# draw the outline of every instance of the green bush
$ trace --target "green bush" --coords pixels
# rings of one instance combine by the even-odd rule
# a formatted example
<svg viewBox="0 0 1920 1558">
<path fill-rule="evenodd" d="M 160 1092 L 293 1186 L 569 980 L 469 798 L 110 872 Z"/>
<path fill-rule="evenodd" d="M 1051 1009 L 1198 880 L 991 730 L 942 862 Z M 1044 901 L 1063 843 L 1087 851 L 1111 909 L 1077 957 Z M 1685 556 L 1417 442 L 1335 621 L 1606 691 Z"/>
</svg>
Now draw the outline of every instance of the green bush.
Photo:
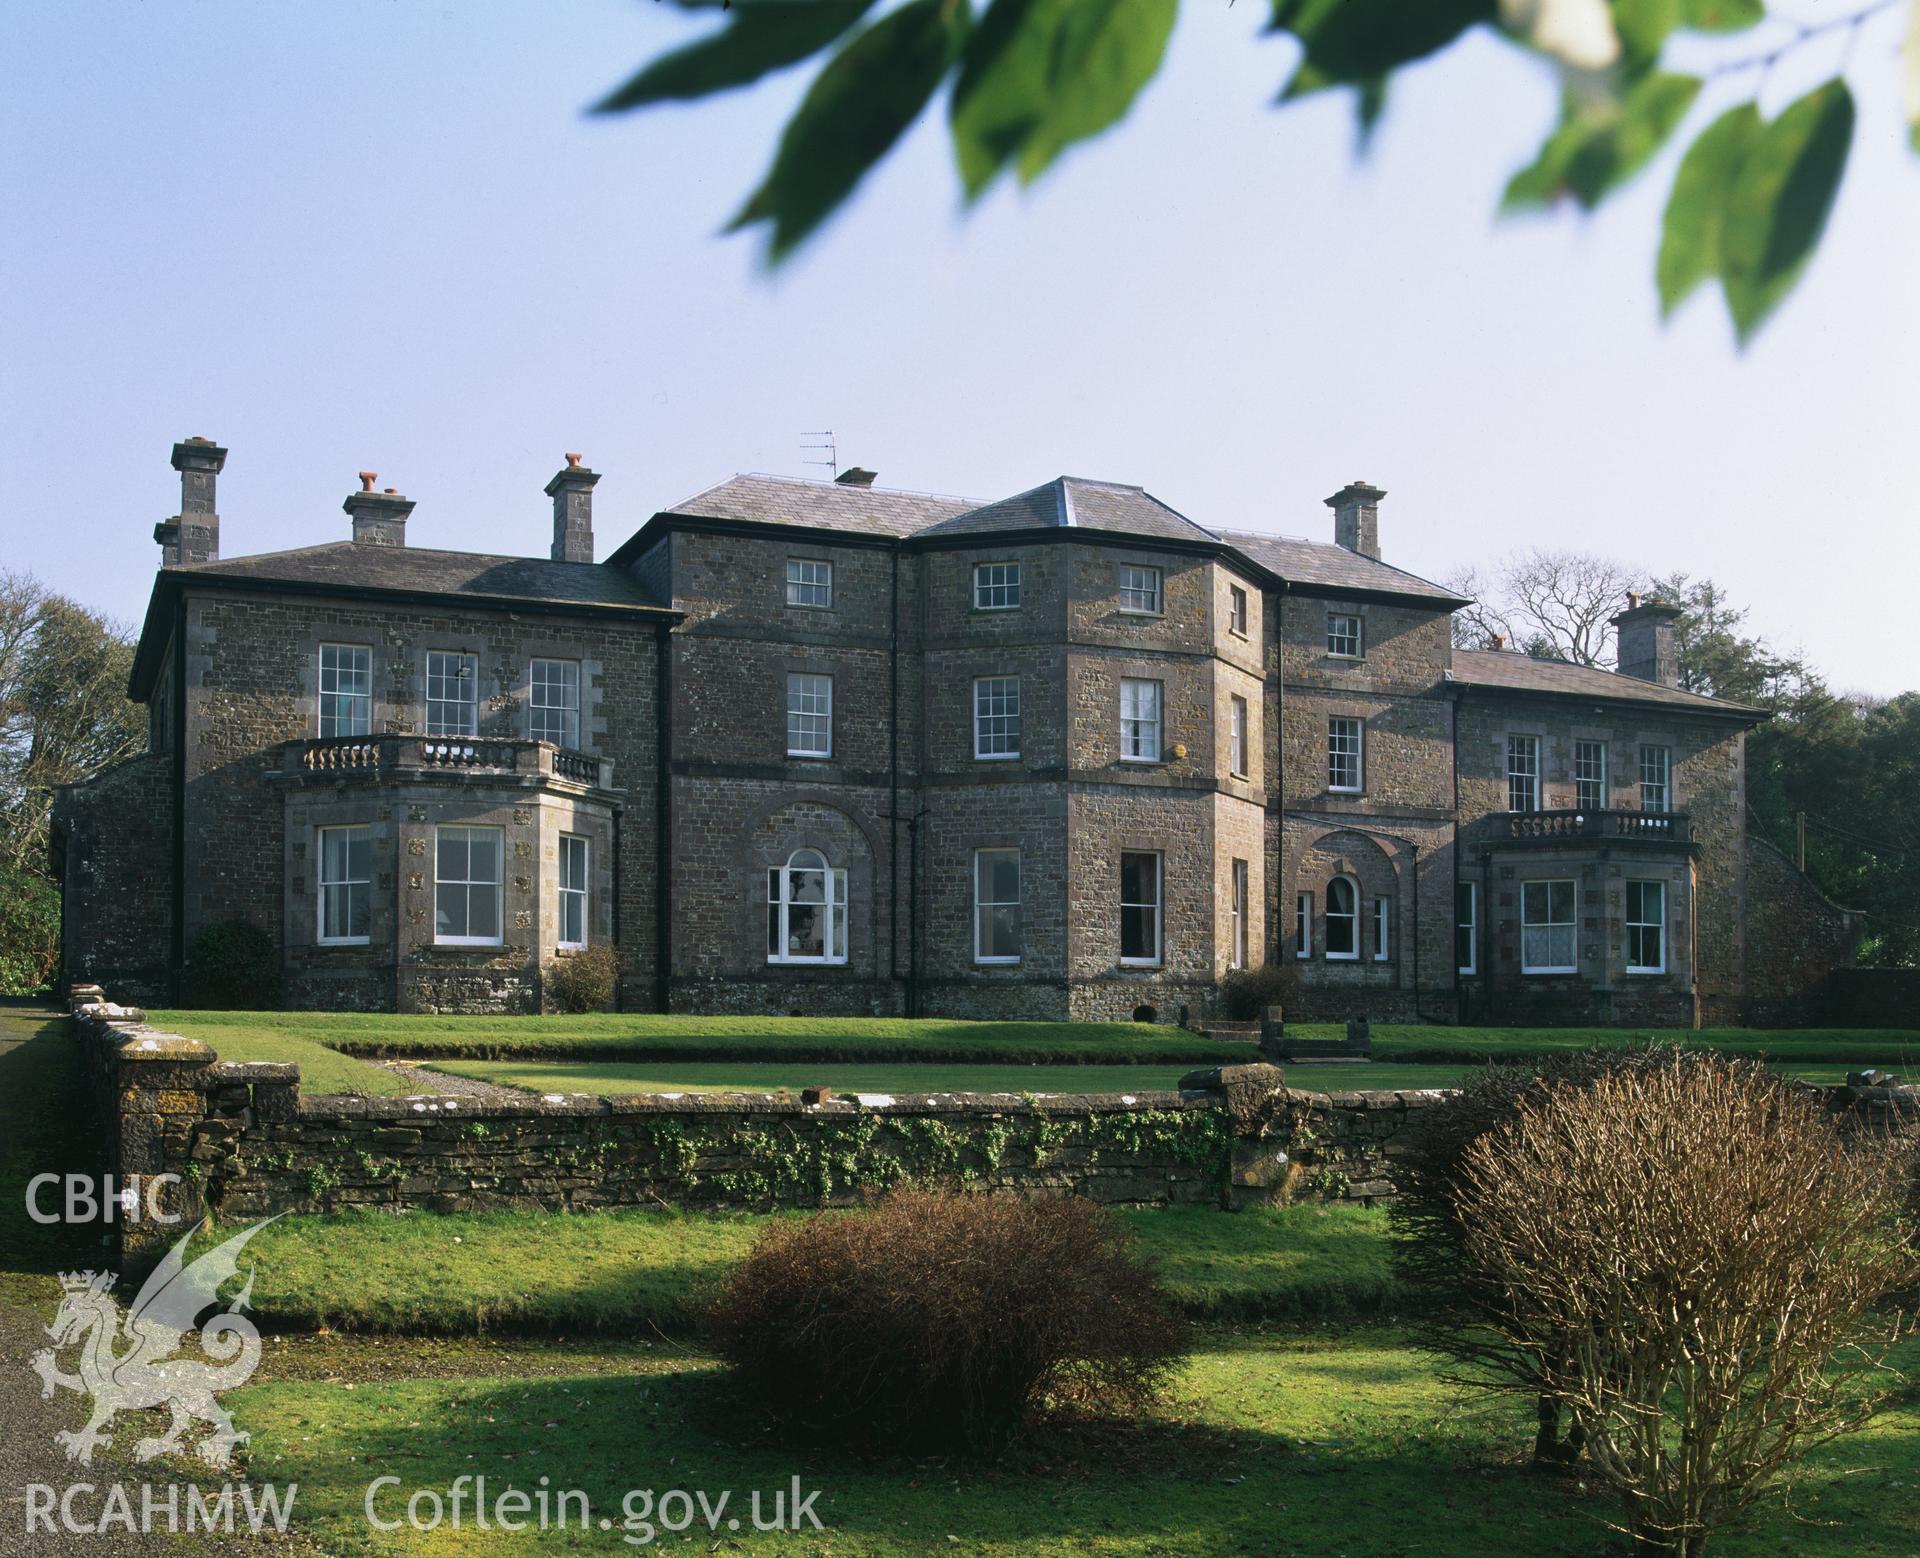
<svg viewBox="0 0 1920 1558">
<path fill-rule="evenodd" d="M 0 867 L 0 995 L 31 995 L 49 987 L 59 960 L 61 910 L 59 890 L 54 883 L 34 873 Z"/>
<path fill-rule="evenodd" d="M 182 975 L 182 1003 L 189 1007 L 218 1010 L 273 1010 L 279 1006 L 281 991 L 279 956 L 270 934 L 247 920 L 234 919 L 203 927 L 188 943 Z"/>
<path fill-rule="evenodd" d="M 1268 964 L 1258 968 L 1233 970 L 1220 981 L 1221 996 L 1226 1016 L 1235 1021 L 1252 1021 L 1260 1019 L 1267 1006 L 1281 1003 L 1291 984 L 1290 976 L 1278 965 Z"/>
<path fill-rule="evenodd" d="M 619 973 L 618 956 L 610 946 L 598 945 L 548 962 L 544 974 L 545 993 L 551 1005 L 562 1013 L 575 1014 L 602 1011 L 612 1006 Z"/>
<path fill-rule="evenodd" d="M 1184 1329 L 1123 1222 L 1104 1209 L 1077 1197 L 1035 1201 L 947 1192 L 899 1191 L 869 1210 L 774 1222 L 706 1305 L 706 1327 L 717 1352 L 733 1367 L 741 1391 L 793 1435 L 895 1449 L 993 1451 L 1007 1444 L 1041 1402 L 1099 1411 L 1136 1410 L 1156 1391 L 1185 1353 Z"/>
</svg>

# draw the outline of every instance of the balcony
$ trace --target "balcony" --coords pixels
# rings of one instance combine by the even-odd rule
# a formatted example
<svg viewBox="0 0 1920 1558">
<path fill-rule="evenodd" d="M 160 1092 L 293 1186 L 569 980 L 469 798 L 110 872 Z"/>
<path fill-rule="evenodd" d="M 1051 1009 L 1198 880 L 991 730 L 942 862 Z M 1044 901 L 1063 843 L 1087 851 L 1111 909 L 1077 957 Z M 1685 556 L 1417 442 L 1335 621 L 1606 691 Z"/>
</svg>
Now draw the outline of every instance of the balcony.
<svg viewBox="0 0 1920 1558">
<path fill-rule="evenodd" d="M 1545 845 L 1596 841 L 1667 845 L 1692 845 L 1690 814 L 1671 812 L 1648 812 L 1632 810 L 1582 810 L 1563 809 L 1494 814 L 1489 820 L 1495 842 Z"/>
<path fill-rule="evenodd" d="M 545 741 L 391 735 L 372 735 L 294 741 L 281 746 L 280 776 L 308 781 L 352 778 L 429 780 L 440 774 L 556 780 L 564 784 L 607 790 L 613 789 L 613 762 L 590 754 L 562 748 Z"/>
</svg>

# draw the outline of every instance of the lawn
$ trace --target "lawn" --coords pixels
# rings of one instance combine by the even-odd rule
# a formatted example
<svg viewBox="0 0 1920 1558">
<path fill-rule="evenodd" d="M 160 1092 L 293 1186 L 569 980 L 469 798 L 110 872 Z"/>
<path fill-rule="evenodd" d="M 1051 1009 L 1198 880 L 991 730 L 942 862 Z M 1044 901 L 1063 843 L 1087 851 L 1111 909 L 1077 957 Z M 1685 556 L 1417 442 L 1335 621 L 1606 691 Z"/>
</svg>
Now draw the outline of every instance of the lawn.
<svg viewBox="0 0 1920 1558">
<path fill-rule="evenodd" d="M 249 1470 L 255 1480 L 298 1484 L 300 1521 L 327 1552 L 515 1554 L 618 1543 L 630 1489 L 730 1495 L 717 1542 L 702 1524 L 666 1541 L 843 1554 L 919 1552 L 1199 1554 L 1238 1552 L 1478 1558 L 1485 1551 L 1601 1557 L 1625 1546 L 1604 1524 L 1618 1509 L 1571 1478 L 1542 1476 L 1521 1466 L 1533 1429 L 1525 1403 L 1462 1393 L 1390 1327 L 1208 1330 L 1166 1397 L 1137 1428 L 1044 1429 L 999 1464 L 847 1456 L 761 1437 L 724 1393 L 724 1375 L 707 1359 L 665 1343 L 607 1354 L 558 1350 L 507 1378 L 289 1378 L 253 1384 L 225 1398 L 252 1437 Z M 1861 1433 L 1812 1452 L 1790 1505 L 1776 1497 L 1712 1540 L 1716 1554 L 1909 1555 L 1913 1550 L 1910 1490 L 1920 1476 L 1920 1407 L 1910 1398 Z M 370 1534 L 364 1508 L 371 1480 L 398 1478 L 376 1493 L 375 1514 L 393 1520 L 416 1489 L 446 1490 L 459 1477 L 485 1476 L 490 1499 L 506 1488 L 583 1490 L 596 1529 L 513 1533 L 465 1529 Z M 746 1507 L 752 1490 L 788 1489 L 797 1476 L 825 1530 L 781 1538 L 752 1532 Z"/>
<path fill-rule="evenodd" d="M 686 1331 L 688 1298 L 746 1252 L 768 1216 L 636 1209 L 572 1215 L 519 1211 L 442 1215 L 349 1214 L 282 1218 L 253 1238 L 245 1257 L 255 1268 L 252 1313 L 270 1328 L 428 1334 Z M 1306 1205 L 1230 1216 L 1208 1207 L 1122 1212 L 1161 1270 L 1173 1297 L 1191 1315 L 1216 1318 L 1378 1313 L 1400 1294 L 1387 1268 L 1386 1215 L 1380 1210 Z"/>
<path fill-rule="evenodd" d="M 224 1054 L 235 1043 L 263 1047 L 291 1040 L 321 1043 L 344 1053 L 362 1056 L 494 1059 L 656 1060 L 749 1059 L 861 1062 L 1197 1064 L 1248 1057 L 1246 1043 L 1218 1043 L 1168 1025 L 1113 1023 L 977 1022 L 930 1019 L 724 1017 L 642 1014 L 524 1017 L 456 1017 L 349 1013 L 168 1011 L 148 1014 L 156 1026 L 203 1039 Z"/>
</svg>

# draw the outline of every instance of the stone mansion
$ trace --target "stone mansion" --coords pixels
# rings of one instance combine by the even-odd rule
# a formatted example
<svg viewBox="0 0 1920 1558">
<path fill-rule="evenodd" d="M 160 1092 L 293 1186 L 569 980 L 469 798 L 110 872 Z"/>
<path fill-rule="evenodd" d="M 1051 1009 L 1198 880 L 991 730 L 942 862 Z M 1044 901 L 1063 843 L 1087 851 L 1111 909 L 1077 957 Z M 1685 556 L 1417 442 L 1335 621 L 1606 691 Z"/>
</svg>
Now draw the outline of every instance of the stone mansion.
<svg viewBox="0 0 1920 1558">
<path fill-rule="evenodd" d="M 410 501 L 363 473 L 344 535 L 294 550 L 225 558 L 214 490 L 227 450 L 197 437 L 173 446 L 182 509 L 155 529 L 163 551 L 128 691 L 150 711 L 149 751 L 59 795 L 53 848 L 65 895 L 64 972 L 130 999 L 170 1000 L 197 931 L 240 918 L 272 934 L 289 1005 L 458 1012 L 538 1009 L 544 970 L 588 946 L 616 948 L 622 1009 L 1041 1018 L 1218 1015 L 1221 983 L 1236 969 L 1275 968 L 1289 1016 L 1526 1023 L 1731 1024 L 1786 1000 L 1850 958 L 1853 926 L 1744 823 L 1743 735 L 1762 715 L 1680 689 L 1671 606 L 1627 600 L 1618 618 L 1620 673 L 1452 645 L 1457 595 L 1382 560 L 1378 489 L 1356 481 L 1332 496 L 1332 542 L 1206 527 L 1134 486 L 1067 477 L 988 503 L 883 489 L 858 468 L 830 482 L 738 475 L 658 513 L 596 562 L 592 472 L 572 456 L 551 480 L 551 554 L 514 558 L 409 545 Z"/>
</svg>

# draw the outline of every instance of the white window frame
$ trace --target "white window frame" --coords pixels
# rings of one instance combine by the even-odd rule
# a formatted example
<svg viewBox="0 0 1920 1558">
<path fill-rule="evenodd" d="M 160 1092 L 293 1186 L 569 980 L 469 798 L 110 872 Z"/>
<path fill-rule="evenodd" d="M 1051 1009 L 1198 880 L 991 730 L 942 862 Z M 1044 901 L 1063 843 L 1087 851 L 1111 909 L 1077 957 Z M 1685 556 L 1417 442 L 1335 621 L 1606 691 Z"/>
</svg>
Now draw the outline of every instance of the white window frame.
<svg viewBox="0 0 1920 1558">
<path fill-rule="evenodd" d="M 321 739 L 349 738 L 371 734 L 373 706 L 372 649 L 367 645 L 324 642 L 318 646 L 317 732 Z M 342 686 L 343 676 L 364 687 Z M 341 728 L 340 712 L 347 709 L 346 728 Z M 351 657 L 351 663 L 343 663 L 343 657 Z M 329 699 L 337 700 L 330 711 Z M 330 652 L 334 663 L 329 665 Z"/>
<path fill-rule="evenodd" d="M 436 826 L 434 834 L 434 907 L 435 925 L 434 944 L 442 946 L 500 946 L 504 944 L 504 874 L 505 844 L 504 829 L 494 826 L 457 824 Z M 472 925 L 471 905 L 475 888 L 492 888 L 499 932 L 492 936 L 441 935 L 438 923 L 440 890 L 444 885 L 465 887 L 466 923 Z M 468 876 L 459 878 L 443 878 L 441 870 L 441 851 L 447 835 L 455 832 L 466 833 L 469 850 Z M 479 834 L 491 834 L 496 841 L 495 856 L 497 874 L 491 881 L 473 877 L 470 856 L 472 837 Z"/>
<path fill-rule="evenodd" d="M 1576 809 L 1583 812 L 1605 810 L 1609 799 L 1607 775 L 1608 755 L 1606 742 L 1582 738 L 1574 740 L 1572 762 Z M 1584 795 L 1589 792 L 1598 797 L 1589 805 Z M 1597 756 L 1597 764 L 1589 764 L 1586 760 Z"/>
<path fill-rule="evenodd" d="M 789 557 L 786 564 L 785 602 L 787 606 L 808 609 L 831 609 L 833 605 L 833 566 L 830 560 L 817 558 Z"/>
<path fill-rule="evenodd" d="M 1522 973 L 1530 976 L 1578 973 L 1578 884 L 1574 879 L 1554 878 L 1532 880 L 1521 883 L 1521 949 Z M 1545 930 L 1548 940 L 1547 954 L 1551 958 L 1553 934 L 1564 929 L 1569 950 L 1567 962 L 1552 961 L 1539 963 L 1530 960 L 1528 929 Z M 1552 890 L 1557 887 L 1566 887 L 1570 918 L 1564 920 L 1553 919 Z M 1530 901 L 1536 889 L 1546 899 L 1546 920 L 1529 920 Z"/>
<path fill-rule="evenodd" d="M 1296 959 L 1303 960 L 1310 959 L 1313 954 L 1313 895 L 1311 891 L 1301 891 L 1296 894 L 1296 906 L 1294 936 Z"/>
<path fill-rule="evenodd" d="M 973 862 L 974 932 L 974 963 L 985 965 L 1011 965 L 1020 963 L 1024 926 L 1022 907 L 1023 883 L 1023 861 L 1019 847 L 998 846 L 975 849 Z M 1013 938 L 1016 949 L 1013 953 L 988 953 L 983 950 L 987 939 L 982 932 L 992 910 L 1013 909 Z M 1014 865 L 1016 896 L 1010 900 L 984 897 L 984 885 L 988 879 L 987 867 L 990 857 L 1011 857 Z"/>
<path fill-rule="evenodd" d="M 846 871 L 830 866 L 823 851 L 804 846 L 794 851 L 783 866 L 768 868 L 768 901 L 770 941 L 777 941 L 778 949 L 770 945 L 767 955 L 768 964 L 838 966 L 846 964 L 848 923 Z M 818 905 L 801 905 L 824 909 L 824 926 L 821 937 L 822 955 L 797 954 L 790 951 L 792 941 L 791 912 L 796 902 L 793 896 L 793 879 L 800 874 L 822 874 L 823 901 Z"/>
<path fill-rule="evenodd" d="M 1230 695 L 1229 712 L 1229 759 L 1231 776 L 1245 779 L 1249 774 L 1249 729 L 1250 713 L 1248 699 L 1238 695 Z"/>
<path fill-rule="evenodd" d="M 1506 753 L 1507 809 L 1509 813 L 1534 812 L 1541 810 L 1541 739 L 1538 735 L 1509 733 L 1506 739 Z M 1514 806 L 1516 780 L 1527 783 L 1527 806 Z M 1524 756 L 1526 765 L 1516 766 L 1516 760 Z"/>
<path fill-rule="evenodd" d="M 370 944 L 372 828 L 365 824 L 325 825 L 316 830 L 316 944 L 324 946 L 364 946 Z M 327 935 L 329 898 L 333 892 L 344 890 L 347 896 L 347 925 L 353 925 L 354 888 L 360 889 L 361 919 L 368 929 L 360 934 Z M 327 842 L 330 835 L 348 835 L 346 875 L 329 878 Z M 353 835 L 361 835 L 366 854 L 365 875 L 355 876 L 352 870 Z"/>
<path fill-rule="evenodd" d="M 1667 973 L 1668 945 L 1667 882 L 1659 880 L 1636 879 L 1626 881 L 1626 973 L 1634 975 L 1658 975 Z M 1635 962 L 1635 931 L 1650 931 L 1655 935 L 1658 951 L 1657 961 L 1653 963 Z M 1644 919 L 1646 911 L 1645 895 L 1649 890 L 1658 896 L 1657 920 Z M 1636 888 L 1641 892 L 1640 919 L 1635 918 L 1634 898 Z"/>
<path fill-rule="evenodd" d="M 1323 957 L 1330 961 L 1356 961 L 1360 959 L 1361 913 L 1361 897 L 1358 884 L 1351 876 L 1335 876 L 1328 882 L 1325 909 L 1326 928 L 1323 939 Z M 1334 951 L 1334 924 L 1336 920 L 1347 921 L 1350 927 L 1349 951 Z M 1343 911 L 1336 909 L 1336 888 L 1344 887 L 1350 907 Z"/>
<path fill-rule="evenodd" d="M 478 735 L 478 656 L 470 652 L 429 649 L 425 657 L 424 731 L 427 736 L 473 738 Z M 448 697 L 444 690 L 449 686 L 466 688 L 465 697 Z M 446 723 L 449 710 L 458 712 L 460 728 L 453 728 Z M 458 667 L 449 675 L 449 662 Z M 436 686 L 443 689 L 436 697 Z"/>
<path fill-rule="evenodd" d="M 549 657 L 535 657 L 530 660 L 528 682 L 528 739 L 549 741 L 563 749 L 580 749 L 580 715 L 581 665 L 578 660 Z M 559 690 L 562 701 L 556 703 L 549 700 L 555 688 Z M 552 734 L 554 715 L 558 717 L 559 735 Z"/>
<path fill-rule="evenodd" d="M 1365 728 L 1363 719 L 1349 716 L 1329 716 L 1327 731 L 1327 787 L 1330 794 L 1364 794 L 1365 767 L 1364 754 Z M 1336 783 L 1336 776 L 1344 767 L 1343 759 L 1351 759 L 1352 783 Z M 1350 750 L 1345 744 L 1350 739 Z"/>
<path fill-rule="evenodd" d="M 590 943 L 590 841 L 586 836 L 562 833 L 559 838 L 556 878 L 557 902 L 556 945 L 562 950 L 584 950 Z M 575 939 L 567 935 L 569 916 L 577 913 L 579 934 Z"/>
<path fill-rule="evenodd" d="M 1229 583 L 1229 633 L 1244 639 L 1249 635 L 1249 616 L 1248 591 L 1242 586 Z"/>
<path fill-rule="evenodd" d="M 1391 956 L 1391 917 L 1392 901 L 1389 897 L 1382 895 L 1372 899 L 1372 930 L 1374 941 L 1373 960 L 1377 962 L 1389 961 Z"/>
<path fill-rule="evenodd" d="M 1118 960 L 1121 966 L 1154 967 L 1163 965 L 1165 945 L 1164 932 L 1164 856 L 1160 851 L 1124 850 L 1120 854 L 1120 912 L 1118 924 L 1121 954 Z M 1124 952 L 1126 911 L 1130 909 L 1146 909 L 1152 913 L 1153 951 L 1151 956 L 1128 955 Z M 1153 864 L 1153 896 L 1151 901 L 1131 902 L 1125 896 L 1126 864 L 1129 857 L 1152 860 Z"/>
<path fill-rule="evenodd" d="M 1355 660 L 1364 658 L 1364 620 L 1358 614 L 1329 612 L 1326 624 L 1326 652 L 1329 657 Z"/>
<path fill-rule="evenodd" d="M 1164 683 L 1155 679 L 1121 678 L 1120 686 L 1120 760 L 1124 762 L 1153 763 L 1161 761 L 1163 749 Z M 1142 713 L 1142 698 L 1150 707 L 1150 713 Z"/>
<path fill-rule="evenodd" d="M 973 683 L 974 758 L 980 761 L 1016 761 L 1021 756 L 1021 681 L 1018 675 L 976 677 Z"/>
<path fill-rule="evenodd" d="M 1457 973 L 1470 976 L 1477 974 L 1478 937 L 1479 933 L 1478 914 L 1479 905 L 1478 884 L 1471 881 L 1456 882 L 1454 919 L 1455 927 L 1455 956 Z M 1459 962 L 1458 932 L 1464 928 L 1468 933 L 1467 962 Z M 1465 919 L 1461 919 L 1459 894 L 1463 889 L 1467 895 L 1467 913 Z"/>
<path fill-rule="evenodd" d="M 1150 616 L 1164 615 L 1164 577 L 1162 569 L 1156 566 L 1125 563 L 1118 565 L 1118 610 L 1127 614 Z"/>
<path fill-rule="evenodd" d="M 1644 812 L 1665 814 L 1671 811 L 1673 798 L 1671 748 L 1664 745 L 1644 744 L 1638 748 L 1640 810 Z"/>
<path fill-rule="evenodd" d="M 1249 964 L 1249 862 L 1235 857 L 1230 863 L 1230 885 L 1231 907 L 1229 958 L 1229 969 L 1244 970 Z"/>
<path fill-rule="evenodd" d="M 806 672 L 789 672 L 786 678 L 787 756 L 791 758 L 831 758 L 833 754 L 833 727 L 834 677 L 829 674 Z M 825 732 L 818 747 L 796 745 L 796 734 L 809 738 L 815 730 L 814 721 Z M 809 706 L 817 701 L 819 707 Z"/>
<path fill-rule="evenodd" d="M 974 609 L 985 611 L 1016 610 L 1022 605 L 1022 579 L 1021 562 L 1015 561 L 977 563 L 973 569 Z"/>
</svg>

